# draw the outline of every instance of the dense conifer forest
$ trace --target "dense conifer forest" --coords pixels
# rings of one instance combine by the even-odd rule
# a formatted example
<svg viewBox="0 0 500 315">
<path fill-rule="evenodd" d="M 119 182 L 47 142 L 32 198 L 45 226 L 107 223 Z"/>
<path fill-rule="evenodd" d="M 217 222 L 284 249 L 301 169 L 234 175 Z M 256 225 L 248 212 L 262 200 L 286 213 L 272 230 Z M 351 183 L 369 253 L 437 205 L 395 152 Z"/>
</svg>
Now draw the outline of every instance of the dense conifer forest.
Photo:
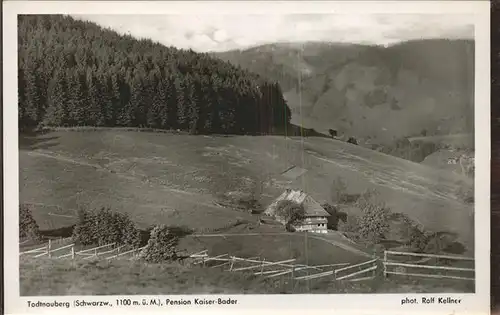
<svg viewBox="0 0 500 315">
<path fill-rule="evenodd" d="M 255 74 L 204 53 L 167 47 L 147 39 L 138 39 L 103 28 L 91 22 L 76 20 L 69 16 L 55 15 L 19 15 L 18 25 L 19 71 L 18 75 L 19 125 L 21 130 L 45 126 L 107 126 L 145 127 L 164 129 L 180 129 L 195 134 L 207 133 L 264 134 L 272 132 L 273 127 L 281 127 L 288 124 L 291 115 L 278 83 L 267 81 Z"/>
</svg>

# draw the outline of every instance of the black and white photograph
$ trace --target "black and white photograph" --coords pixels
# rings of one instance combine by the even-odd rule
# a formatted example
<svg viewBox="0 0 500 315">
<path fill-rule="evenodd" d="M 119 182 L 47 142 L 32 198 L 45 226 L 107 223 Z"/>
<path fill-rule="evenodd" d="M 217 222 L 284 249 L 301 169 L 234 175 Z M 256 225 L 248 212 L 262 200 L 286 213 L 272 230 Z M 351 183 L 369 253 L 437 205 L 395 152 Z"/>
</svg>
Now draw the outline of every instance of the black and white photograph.
<svg viewBox="0 0 500 315">
<path fill-rule="evenodd" d="M 114 12 L 17 14 L 17 66 L 17 87 L 17 109 L 18 209 L 7 209 L 18 221 L 18 240 L 11 239 L 19 254 L 19 297 L 82 296 L 169 295 L 165 303 L 181 304 L 191 303 L 175 296 L 202 295 L 368 294 L 450 294 L 439 301 L 424 297 L 399 299 L 393 304 L 461 304 L 453 295 L 478 293 L 477 234 L 477 211 L 478 196 L 476 175 L 477 121 L 476 14 L 464 12 L 419 13 L 363 12 L 361 5 L 359 12 L 246 12 L 243 5 L 239 12 L 204 14 L 197 9 L 151 14 Z"/>
</svg>

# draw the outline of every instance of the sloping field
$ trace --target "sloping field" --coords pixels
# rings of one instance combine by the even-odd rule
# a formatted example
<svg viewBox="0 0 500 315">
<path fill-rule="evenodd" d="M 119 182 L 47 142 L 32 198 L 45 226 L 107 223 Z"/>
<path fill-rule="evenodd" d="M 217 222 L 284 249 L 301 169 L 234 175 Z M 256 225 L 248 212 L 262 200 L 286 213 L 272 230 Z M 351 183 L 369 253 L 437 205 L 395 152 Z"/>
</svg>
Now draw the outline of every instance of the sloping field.
<svg viewBox="0 0 500 315">
<path fill-rule="evenodd" d="M 228 235 L 209 237 L 186 237 L 183 241 L 185 246 L 189 246 L 189 248 L 195 248 L 194 242 L 198 245 L 199 250 L 208 249 L 210 256 L 215 256 L 224 254 L 228 254 L 240 257 L 264 259 L 268 261 L 282 261 L 288 259 L 295 258 L 297 263 L 301 264 L 318 265 L 344 263 L 352 264 L 367 261 L 371 257 L 365 257 L 338 247 L 334 245 L 319 239 L 309 238 L 308 243 L 309 260 L 306 259 L 305 247 L 305 240 L 303 234 L 290 235 L 284 233 L 281 235 L 257 235 L 259 234 Z"/>
<path fill-rule="evenodd" d="M 112 295 L 137 294 L 233 294 L 280 293 L 273 285 L 261 277 L 251 276 L 244 273 L 230 273 L 215 269 L 189 267 L 176 264 L 171 265 L 165 264 L 148 265 L 127 261 L 114 261 L 109 264 L 105 262 L 80 262 L 76 264 L 72 262 L 61 260 L 45 260 L 41 264 L 39 260 L 23 259 L 20 265 L 20 295 L 25 296 L 76 295 L 97 295 L 101 294 Z"/>
<path fill-rule="evenodd" d="M 474 292 L 474 288 L 469 283 L 447 280 L 405 279 L 393 278 L 383 281 L 376 279 L 372 281 L 352 282 L 332 282 L 331 279 L 321 278 L 315 281 L 311 281 L 309 291 L 306 287 L 306 282 L 302 282 L 292 291 L 288 278 L 284 277 L 284 281 L 280 283 L 280 279 L 272 280 L 242 272 L 229 272 L 220 270 L 216 268 L 197 268 L 175 264 L 144 264 L 127 261 L 113 261 L 109 264 L 105 262 L 80 262 L 76 264 L 62 260 L 48 260 L 41 264 L 39 260 L 27 259 L 22 259 L 20 266 L 20 292 L 21 296 L 84 295 L 154 295 L 177 294 L 266 294 L 289 293 L 408 293 L 449 293 Z"/>
<path fill-rule="evenodd" d="M 421 164 L 436 168 L 437 168 L 458 174 L 462 174 L 462 169 L 459 163 L 453 164 L 449 164 L 448 161 L 450 159 L 455 159 L 459 158 L 461 154 L 466 153 L 460 150 L 452 151 L 444 149 L 441 149 L 427 156 L 421 163 Z"/>
<path fill-rule="evenodd" d="M 306 241 L 304 233 L 289 233 L 279 229 L 269 232 L 261 228 L 256 228 L 249 231 L 239 231 L 233 228 L 227 232 L 215 234 L 191 235 L 182 239 L 180 247 L 190 252 L 197 252 L 203 250 L 208 250 L 208 255 L 213 256 L 227 254 L 240 257 L 264 259 L 268 261 L 279 261 L 294 258 L 298 264 L 319 265 L 348 263 L 353 264 L 363 262 L 372 259 L 371 255 L 365 252 L 363 248 L 358 248 L 347 241 L 331 235 L 309 235 Z"/>
<path fill-rule="evenodd" d="M 454 193 L 460 185 L 471 185 L 472 181 L 446 171 L 441 171 L 349 144 L 324 138 L 286 139 L 282 137 L 220 136 L 196 136 L 102 130 L 89 132 L 54 132 L 41 136 L 21 139 L 20 164 L 20 201 L 46 205 L 38 208 L 36 216 L 47 218 L 54 227 L 61 216 L 48 215 L 47 206 L 57 206 L 63 209 L 57 214 L 70 216 L 77 207 L 90 205 L 94 207 L 109 206 L 116 210 L 127 212 L 143 226 L 159 223 L 183 225 L 199 229 L 219 228 L 240 220 L 257 220 L 252 215 L 219 206 L 215 202 L 221 193 L 254 191 L 260 181 L 262 185 L 261 203 L 267 204 L 287 187 L 303 189 L 321 202 L 330 199 L 330 183 L 338 176 L 343 177 L 350 193 L 359 193 L 368 188 L 376 188 L 393 211 L 406 213 L 433 231 L 455 231 L 472 251 L 473 233 L 470 217 L 472 207 L 463 203 Z M 296 177 L 281 176 L 294 165 L 308 171 Z"/>
</svg>

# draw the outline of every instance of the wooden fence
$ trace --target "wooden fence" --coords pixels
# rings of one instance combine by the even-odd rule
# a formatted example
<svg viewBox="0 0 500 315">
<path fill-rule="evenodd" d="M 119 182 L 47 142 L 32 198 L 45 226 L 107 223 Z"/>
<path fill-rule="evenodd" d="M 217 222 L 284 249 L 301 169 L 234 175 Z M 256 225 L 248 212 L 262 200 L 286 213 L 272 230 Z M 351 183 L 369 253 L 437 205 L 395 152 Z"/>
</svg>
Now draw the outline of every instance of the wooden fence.
<svg viewBox="0 0 500 315">
<path fill-rule="evenodd" d="M 418 276 L 432 278 L 444 278 L 464 280 L 474 280 L 474 277 L 461 276 L 445 274 L 441 271 L 448 271 L 468 273 L 474 273 L 476 269 L 462 266 L 426 265 L 432 259 L 438 259 L 450 261 L 457 261 L 474 262 L 473 258 L 459 256 L 443 255 L 422 254 L 407 252 L 385 251 L 383 262 L 378 257 L 361 263 L 350 265 L 348 263 L 310 266 L 301 264 L 296 264 L 294 259 L 290 259 L 274 262 L 256 258 L 243 258 L 224 254 L 211 257 L 206 250 L 188 256 L 194 259 L 193 264 L 207 266 L 211 268 L 223 268 L 227 271 L 235 272 L 239 271 L 246 272 L 251 272 L 255 275 L 265 276 L 267 278 L 273 278 L 287 276 L 296 281 L 317 279 L 328 277 L 335 281 L 360 281 L 374 279 L 379 268 L 383 266 L 383 273 L 384 277 L 391 275 Z M 423 258 L 416 262 L 410 262 L 393 261 L 388 258 L 392 255 Z M 433 272 L 423 273 L 408 272 L 408 269 L 425 269 Z M 396 267 L 399 269 L 392 269 Z"/>
<path fill-rule="evenodd" d="M 384 277 L 388 277 L 388 275 L 393 275 L 410 276 L 430 278 L 451 279 L 473 281 L 475 280 L 474 276 L 469 275 L 475 273 L 475 268 L 465 267 L 458 267 L 434 265 L 429 265 L 425 264 L 430 259 L 451 261 L 460 262 L 474 262 L 474 258 L 460 256 L 442 255 L 424 254 L 407 252 L 385 251 L 383 264 L 384 266 Z M 418 262 L 407 263 L 398 261 L 392 261 L 388 256 L 396 256 L 413 258 L 417 257 L 426 258 Z M 416 269 L 431 271 L 433 271 L 428 273 L 408 272 L 408 269 Z M 450 271 L 454 273 L 453 275 L 446 273 Z M 466 274 L 465 276 L 461 274 Z"/>
<path fill-rule="evenodd" d="M 334 272 L 336 280 L 350 280 L 359 281 L 367 279 L 371 279 L 375 277 L 375 274 L 378 267 L 378 260 L 377 258 L 365 262 L 353 265 L 348 266 L 343 268 L 337 269 Z M 359 278 L 355 276 L 363 276 Z M 348 275 L 344 273 L 349 272 Z"/>
<path fill-rule="evenodd" d="M 69 243 L 73 241 L 71 237 L 61 238 L 63 237 L 57 238 L 51 238 L 43 237 L 41 243 L 37 243 L 28 238 L 20 239 L 19 242 L 19 246 L 27 247 L 31 246 L 40 245 L 44 244 L 46 242 L 50 242 L 52 246 L 53 245 L 56 245 Z"/>
<path fill-rule="evenodd" d="M 94 259 L 104 259 L 109 260 L 119 258 L 123 258 L 127 255 L 130 256 L 129 259 L 135 258 L 140 251 L 146 247 L 128 249 L 126 245 L 118 246 L 114 243 L 112 243 L 85 249 L 78 251 L 75 250 L 75 244 L 73 243 L 63 246 L 54 248 L 54 242 L 50 239 L 48 243 L 41 247 L 21 252 L 20 252 L 19 256 L 28 256 L 34 258 L 46 257 L 56 259 L 61 259 L 66 258 L 87 260 Z M 53 254 L 58 252 L 59 256 Z M 63 250 L 65 253 L 60 254 Z"/>
<path fill-rule="evenodd" d="M 345 263 L 310 266 L 302 264 L 296 264 L 294 258 L 274 262 L 256 257 L 244 258 L 223 254 L 210 257 L 207 250 L 204 250 L 187 256 L 193 260 L 193 264 L 213 268 L 222 268 L 231 272 L 249 272 L 269 278 L 288 276 L 295 281 L 318 279 L 328 277 L 335 281 L 360 281 L 374 278 L 379 265 L 383 265 L 383 277 L 394 275 L 431 278 L 464 280 L 471 281 L 475 280 L 474 258 L 459 256 L 424 254 L 408 252 L 385 251 L 382 264 L 378 258 L 352 265 Z M 73 260 L 79 258 L 84 260 L 93 259 L 102 259 L 109 260 L 128 257 L 133 260 L 144 247 L 138 248 L 129 248 L 112 243 L 76 251 L 74 243 L 54 248 L 54 243 L 61 244 L 71 239 L 62 239 L 54 241 L 49 239 L 47 244 L 19 253 L 20 256 L 29 256 L 35 258 L 45 257 L 57 259 L 69 258 Z M 433 260 L 444 262 L 459 262 L 463 265 L 446 266 L 442 265 L 433 265 L 427 264 Z M 429 271 L 427 273 L 408 271 L 416 269 Z M 391 256 L 403 257 L 403 260 L 391 259 Z"/>
<path fill-rule="evenodd" d="M 350 263 L 329 264 L 312 266 L 301 264 L 295 264 L 296 259 L 290 259 L 279 261 L 267 261 L 264 259 L 258 260 L 255 258 L 243 258 L 224 254 L 211 257 L 205 250 L 188 256 L 194 260 L 193 264 L 207 266 L 211 268 L 224 268 L 225 271 L 236 272 L 240 271 L 249 272 L 269 278 L 273 278 L 287 276 L 294 280 L 309 280 L 329 277 L 334 280 L 359 281 L 373 277 L 360 278 L 355 276 L 360 276 L 369 272 L 374 272 L 377 268 L 377 258 L 360 264 L 344 267 Z M 366 267 L 360 271 L 355 269 L 361 267 Z M 336 276 L 341 273 L 345 274 L 341 276 Z M 343 267 L 339 269 L 334 268 Z"/>
</svg>

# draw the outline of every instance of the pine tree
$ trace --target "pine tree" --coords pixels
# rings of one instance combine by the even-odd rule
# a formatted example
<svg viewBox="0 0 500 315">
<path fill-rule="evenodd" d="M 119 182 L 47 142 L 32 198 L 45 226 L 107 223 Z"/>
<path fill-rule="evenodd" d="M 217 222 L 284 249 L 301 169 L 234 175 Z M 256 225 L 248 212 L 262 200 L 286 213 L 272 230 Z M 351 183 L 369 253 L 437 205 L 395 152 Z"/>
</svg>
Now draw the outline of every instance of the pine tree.
<svg viewBox="0 0 500 315">
<path fill-rule="evenodd" d="M 156 87 L 156 92 L 153 97 L 153 100 L 148 112 L 148 126 L 155 128 L 168 128 L 167 103 L 167 99 L 165 81 L 163 80 L 158 83 L 157 89 Z"/>
<path fill-rule="evenodd" d="M 23 112 L 24 116 L 24 124 L 28 127 L 35 127 L 40 120 L 41 93 L 39 87 L 40 84 L 36 74 L 36 69 L 27 68 L 24 74 L 25 84 L 25 100 L 24 104 L 25 104 Z"/>
<path fill-rule="evenodd" d="M 113 85 L 111 77 L 102 76 L 99 81 L 102 82 L 101 89 L 101 95 L 102 99 L 101 104 L 101 114 L 103 118 L 103 122 L 101 126 L 114 126 L 116 121 L 115 112 L 115 103 L 113 97 Z"/>
<path fill-rule="evenodd" d="M 19 66 L 18 77 L 18 114 L 19 128 L 22 132 L 27 126 L 25 119 L 26 97 L 25 85 L 24 70 L 20 67 Z"/>
<path fill-rule="evenodd" d="M 45 116 L 44 123 L 49 126 L 63 126 L 69 122 L 69 109 L 67 105 L 68 103 L 67 87 L 66 83 L 67 81 L 64 73 L 60 72 L 56 72 L 55 76 L 53 78 L 50 82 L 49 87 L 48 100 L 49 106 L 48 104 L 47 112 Z"/>
<path fill-rule="evenodd" d="M 92 72 L 87 72 L 87 86 L 88 96 L 86 101 L 88 102 L 87 108 L 88 108 L 86 124 L 93 126 L 104 126 L 105 118 L 103 114 L 104 110 L 102 109 L 107 105 L 105 100 L 103 96 L 102 89 L 99 80 L 94 76 Z"/>
<path fill-rule="evenodd" d="M 91 111 L 90 107 L 90 103 L 86 92 L 85 77 L 80 72 L 73 73 L 68 71 L 66 78 L 69 82 L 68 87 L 69 101 L 68 99 L 69 109 L 69 116 L 70 118 L 68 124 L 71 126 L 81 126 L 89 124 Z"/>
<path fill-rule="evenodd" d="M 109 93 L 112 104 L 112 109 L 109 111 L 112 112 L 113 121 L 107 125 L 111 124 L 113 125 L 118 124 L 118 113 L 120 113 L 124 105 L 125 104 L 126 104 L 124 92 L 122 93 L 121 89 L 120 88 L 121 85 L 118 79 L 117 75 L 112 75 L 111 78 L 110 93 Z"/>
<path fill-rule="evenodd" d="M 188 122 L 188 129 L 191 134 L 197 134 L 199 131 L 201 105 L 198 99 L 198 95 L 197 91 L 199 84 L 194 82 L 188 86 L 186 90 L 187 92 L 186 98 L 187 108 L 188 114 L 187 112 Z"/>
<path fill-rule="evenodd" d="M 177 120 L 177 128 L 186 129 L 188 121 L 187 112 L 187 107 L 188 107 L 186 94 L 187 90 L 186 83 L 177 78 L 176 77 L 175 85 L 177 100 L 177 114 L 176 112 Z"/>
<path fill-rule="evenodd" d="M 170 128 L 174 129 L 178 128 L 178 105 L 177 90 L 175 84 L 175 80 L 173 76 L 167 76 L 165 81 L 166 101 L 166 114 L 162 112 L 162 123 L 164 123 Z M 166 116 L 167 121 L 164 120 Z"/>
</svg>

